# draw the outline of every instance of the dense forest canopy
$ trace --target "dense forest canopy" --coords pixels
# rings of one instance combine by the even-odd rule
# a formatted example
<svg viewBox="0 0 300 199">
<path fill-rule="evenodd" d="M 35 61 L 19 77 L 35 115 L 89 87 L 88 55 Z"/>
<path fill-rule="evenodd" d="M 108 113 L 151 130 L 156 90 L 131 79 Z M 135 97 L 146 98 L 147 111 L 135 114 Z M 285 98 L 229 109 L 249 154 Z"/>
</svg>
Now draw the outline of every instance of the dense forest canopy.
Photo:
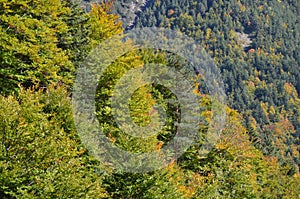
<svg viewBox="0 0 300 199">
<path fill-rule="evenodd" d="M 300 77 L 299 59 L 299 32 L 300 28 L 299 21 L 299 15 L 300 7 L 297 1 L 211 1 L 196 1 L 184 0 L 182 1 L 152 1 L 143 12 L 139 12 L 132 27 L 149 27 L 153 26 L 169 28 L 179 30 L 199 41 L 215 60 L 222 72 L 225 84 L 230 107 L 236 109 L 242 114 L 250 136 L 255 145 L 263 151 L 265 155 L 277 156 L 282 161 L 293 162 L 299 166 L 299 152 L 293 151 L 299 143 L 300 132 L 299 115 Z M 293 128 L 280 129 L 282 135 L 275 135 L 269 132 L 278 126 L 282 126 L 284 122 Z M 276 147 L 276 143 L 281 144 Z"/>
<path fill-rule="evenodd" d="M 219 0 L 117 0 L 113 1 L 91 0 L 78 1 L 68 0 L 0 0 L 0 198 L 225 198 L 299 198 L 300 190 L 300 53 L 300 4 L 298 0 L 273 0 L 269 1 Z M 128 102 L 130 116 L 135 124 L 142 127 L 149 127 L 158 116 L 160 112 L 153 108 L 158 106 L 165 114 L 164 126 L 158 133 L 145 137 L 135 137 L 123 131 L 114 118 L 112 99 L 115 95 L 114 90 L 126 73 L 147 64 L 160 64 L 172 66 L 176 69 L 190 66 L 184 58 L 166 50 L 138 48 L 131 39 L 105 46 L 109 39 L 121 33 L 145 27 L 157 27 L 178 31 L 199 43 L 214 62 L 221 75 L 227 97 L 227 104 L 221 104 L 209 94 L 204 74 L 197 74 L 194 80 L 194 95 L 201 99 L 196 106 L 200 120 L 196 142 L 162 169 L 141 173 L 128 172 L 117 169 L 109 160 L 99 160 L 92 149 L 81 138 L 75 121 L 72 100 L 77 71 L 88 66 L 86 59 L 95 48 L 114 49 L 116 55 L 126 48 L 128 52 L 120 56 L 107 67 L 98 81 L 95 96 L 95 114 L 107 140 L 115 146 L 137 154 L 155 151 L 166 158 L 163 149 L 178 133 L 182 111 L 178 98 L 170 89 L 158 84 L 148 84 L 137 74 L 132 84 L 143 85 L 134 91 Z M 225 123 L 214 146 L 204 155 L 200 153 L 211 129 L 212 118 L 218 108 L 226 113 Z M 105 149 L 97 152 L 105 157 L 119 154 L 109 154 Z M 181 43 L 175 37 L 173 42 Z M 101 62 L 96 67 L 103 67 Z"/>
</svg>

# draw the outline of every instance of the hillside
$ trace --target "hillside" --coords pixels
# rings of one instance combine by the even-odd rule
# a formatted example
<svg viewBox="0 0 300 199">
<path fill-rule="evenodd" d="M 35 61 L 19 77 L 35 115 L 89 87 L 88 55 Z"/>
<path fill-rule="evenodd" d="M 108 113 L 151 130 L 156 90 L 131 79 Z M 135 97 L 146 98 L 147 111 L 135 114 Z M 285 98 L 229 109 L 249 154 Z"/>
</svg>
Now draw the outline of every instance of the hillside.
<svg viewBox="0 0 300 199">
<path fill-rule="evenodd" d="M 266 155 L 275 156 L 284 162 L 293 163 L 297 168 L 299 164 L 299 143 L 300 133 L 299 106 L 300 86 L 299 29 L 300 31 L 299 18 L 300 7 L 297 1 L 208 1 L 192 1 L 188 0 L 176 1 L 153 1 L 144 12 L 139 13 L 132 28 L 151 27 L 151 26 L 169 28 L 180 31 L 200 42 L 203 48 L 205 48 L 214 59 L 222 72 L 230 107 L 240 112 L 243 116 L 245 125 L 254 145 Z"/>
<path fill-rule="evenodd" d="M 0 198 L 205 198 L 271 198 L 298 199 L 300 194 L 300 44 L 300 5 L 298 0 L 274 0 L 268 1 L 224 0 L 118 0 L 112 1 L 90 0 L 20 0 L 16 1 L 2 0 L 0 4 Z"/>
</svg>

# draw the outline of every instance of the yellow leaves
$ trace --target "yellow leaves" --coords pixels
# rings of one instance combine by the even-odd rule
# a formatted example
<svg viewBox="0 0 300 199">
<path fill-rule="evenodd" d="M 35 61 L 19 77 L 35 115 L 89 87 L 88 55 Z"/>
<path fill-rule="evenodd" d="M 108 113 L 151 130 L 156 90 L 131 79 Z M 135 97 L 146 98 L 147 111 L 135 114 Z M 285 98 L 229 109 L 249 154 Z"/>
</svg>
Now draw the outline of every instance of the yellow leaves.
<svg viewBox="0 0 300 199">
<path fill-rule="evenodd" d="M 277 53 L 276 55 L 276 49 L 279 49 L 282 44 L 282 41 L 276 41 L 278 42 L 274 42 L 274 45 L 269 47 L 270 48 L 263 47 L 265 46 L 258 47 L 257 51 L 256 49 L 256 54 L 261 57 L 269 57 L 272 63 L 277 62 L 284 58 L 282 54 L 281 53 Z"/>
<path fill-rule="evenodd" d="M 176 161 L 173 161 L 164 169 L 167 173 L 168 181 L 177 189 L 173 190 L 183 196 L 183 198 L 189 198 L 192 196 L 199 185 L 200 184 L 196 184 L 196 179 L 198 177 L 201 175 L 195 176 L 196 178 L 194 178 L 192 177 L 188 183 L 187 185 L 186 181 L 187 179 L 184 173 L 180 168 L 175 162 Z"/>
<path fill-rule="evenodd" d="M 198 87 L 199 89 L 199 83 L 196 83 L 193 91 L 194 94 L 199 96 L 200 94 Z"/>
<path fill-rule="evenodd" d="M 213 114 L 212 111 L 210 111 L 206 110 L 208 111 L 203 111 L 201 114 L 201 116 L 204 116 L 207 122 L 210 123 L 212 122 L 212 118 Z"/>
<path fill-rule="evenodd" d="M 246 6 L 243 5 L 240 0 L 238 0 L 238 4 L 240 7 L 242 12 L 246 11 Z"/>
<path fill-rule="evenodd" d="M 195 193 L 195 191 L 197 188 L 196 184 L 193 184 L 189 186 L 182 185 L 178 187 L 178 191 L 184 194 L 184 196 L 183 194 L 184 198 L 191 198 Z"/>
<path fill-rule="evenodd" d="M 275 107 L 274 106 L 270 106 L 269 111 L 270 114 L 274 115 L 276 112 L 275 111 Z"/>
<path fill-rule="evenodd" d="M 270 156 L 264 156 L 263 158 L 267 163 L 271 170 L 275 169 L 273 170 L 278 170 L 278 161 L 276 157 Z"/>
<path fill-rule="evenodd" d="M 275 47 L 274 49 L 271 45 L 270 48 L 270 52 L 274 54 L 275 52 Z"/>
<path fill-rule="evenodd" d="M 285 83 L 284 85 L 284 89 L 286 93 L 286 94 L 291 95 L 295 95 L 296 91 L 295 93 L 295 89 L 294 86 L 290 83 Z"/>
<path fill-rule="evenodd" d="M 249 78 L 251 79 L 244 81 L 245 88 L 246 86 L 247 91 L 249 91 L 249 94 L 254 95 L 255 90 L 256 88 L 255 83 L 255 79 L 252 75 L 252 77 Z"/>
<path fill-rule="evenodd" d="M 98 44 L 105 39 L 106 39 L 114 35 L 118 34 L 122 32 L 122 25 L 120 21 L 117 21 L 119 17 L 117 15 L 111 14 L 106 13 L 106 8 L 100 5 L 94 4 L 92 4 L 92 8 L 89 14 L 90 15 L 91 33 L 91 38 L 93 39 L 92 44 L 93 47 Z"/>
<path fill-rule="evenodd" d="M 155 6 L 158 7 L 160 6 L 162 2 L 160 1 L 162 0 L 155 0 Z"/>
<path fill-rule="evenodd" d="M 215 145 L 216 149 L 223 150 L 227 150 L 231 145 L 229 139 L 230 138 L 224 138 L 223 141 L 225 142 L 220 142 Z"/>
<path fill-rule="evenodd" d="M 78 155 L 82 155 L 86 153 L 87 151 L 87 149 L 82 147 L 77 153 Z"/>
<path fill-rule="evenodd" d="M 256 52 L 258 56 L 259 55 L 262 53 L 262 49 L 260 48 L 258 48 Z"/>
<path fill-rule="evenodd" d="M 227 122 L 227 126 L 225 130 L 224 129 L 225 133 L 223 134 L 219 143 L 217 143 L 216 147 L 221 150 L 226 150 L 230 152 L 235 158 L 240 161 L 244 161 L 253 159 L 257 158 L 258 152 L 252 145 L 247 134 L 246 135 L 246 130 L 241 123 L 242 121 L 241 115 L 239 115 L 237 111 L 228 108 L 227 113 L 229 117 Z"/>
<path fill-rule="evenodd" d="M 111 135 L 113 134 L 109 133 L 107 136 L 110 141 L 110 142 L 115 143 L 116 142 L 116 138 Z"/>
<path fill-rule="evenodd" d="M 241 133 L 245 132 L 245 128 L 242 126 L 241 121 L 243 120 L 240 114 L 235 110 L 228 108 L 226 110 L 228 118 L 227 117 L 228 122 L 227 120 L 228 125 L 228 129 L 225 130 L 231 130 L 229 131 L 236 130 L 240 133 Z"/>
<path fill-rule="evenodd" d="M 271 20 L 270 16 L 268 15 L 266 15 L 266 24 L 270 24 Z"/>
<path fill-rule="evenodd" d="M 156 149 L 157 151 L 161 149 L 163 145 L 163 142 L 162 141 L 158 141 L 156 145 Z"/>
<path fill-rule="evenodd" d="M 269 107 L 268 102 L 264 103 L 265 102 L 260 102 L 260 105 L 264 113 L 267 117 L 269 116 L 268 111 L 268 105 Z"/>
<path fill-rule="evenodd" d="M 237 38 L 236 32 L 235 31 L 231 29 L 229 32 L 229 37 L 231 40 L 235 38 Z"/>
<path fill-rule="evenodd" d="M 11 59 L 15 59 L 15 63 L 7 63 L 12 64 L 15 71 L 22 71 L 12 75 L 17 81 L 29 79 L 36 83 L 43 82 L 44 85 L 50 82 L 61 80 L 65 83 L 70 83 L 70 77 L 63 77 L 56 75 L 62 70 L 67 69 L 68 71 L 72 71 L 74 67 L 66 53 L 57 47 L 58 35 L 65 33 L 67 30 L 67 24 L 63 21 L 62 17 L 54 19 L 51 14 L 58 15 L 66 14 L 60 3 L 60 0 L 48 1 L 38 1 L 32 2 L 34 5 L 27 5 L 27 1 L 17 1 L 19 2 L 14 1 L 9 3 L 16 13 L 13 15 L 8 15 L 4 14 L 0 15 L 0 20 L 6 21 L 1 28 L 7 24 L 7 28 L 1 37 L 1 38 L 10 37 L 5 43 L 1 43 L 1 47 L 5 50 L 11 52 Z"/>
<path fill-rule="evenodd" d="M 242 5 L 241 7 L 241 11 L 244 12 L 246 11 L 246 6 Z"/>
<path fill-rule="evenodd" d="M 297 178 L 299 183 L 300 181 L 300 172 L 297 173 L 293 175 L 295 176 L 293 176 L 296 180 Z"/>
<path fill-rule="evenodd" d="M 152 96 L 148 87 L 144 86 L 143 86 L 139 88 L 132 96 L 130 104 L 131 104 L 130 108 L 133 119 L 133 121 L 142 126 L 146 126 L 151 122 L 151 118 L 150 116 L 154 113 L 152 108 L 155 103 L 155 101 Z"/>
<path fill-rule="evenodd" d="M 206 34 L 205 39 L 208 39 L 206 40 L 210 39 L 211 34 L 212 30 L 209 28 L 206 29 Z"/>
</svg>

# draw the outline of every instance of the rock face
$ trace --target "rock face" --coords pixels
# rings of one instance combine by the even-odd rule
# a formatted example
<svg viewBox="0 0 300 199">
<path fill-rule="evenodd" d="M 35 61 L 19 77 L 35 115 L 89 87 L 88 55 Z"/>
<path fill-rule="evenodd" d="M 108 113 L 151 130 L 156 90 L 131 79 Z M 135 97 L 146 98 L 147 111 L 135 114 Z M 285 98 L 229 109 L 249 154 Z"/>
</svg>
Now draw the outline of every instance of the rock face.
<svg viewBox="0 0 300 199">
<path fill-rule="evenodd" d="M 252 41 L 249 37 L 249 35 L 244 33 L 236 32 L 236 34 L 238 37 L 238 39 L 242 46 L 245 48 L 249 47 L 252 42 Z"/>
<path fill-rule="evenodd" d="M 147 5 L 148 3 L 152 1 L 153 0 L 116 0 L 114 3 L 114 8 L 115 8 L 114 12 L 119 15 L 121 16 L 121 18 L 124 28 L 126 28 L 130 27 L 134 25 L 135 18 L 136 18 L 138 13 L 143 11 L 143 10 Z"/>
<path fill-rule="evenodd" d="M 129 28 L 133 26 L 138 13 L 143 11 L 147 6 L 150 2 L 153 2 L 153 0 L 114 0 L 114 8 L 113 13 L 120 15 L 120 19 L 122 22 L 124 29 Z M 100 4 L 105 0 L 75 0 L 73 1 L 78 1 L 81 5 L 81 6 L 85 11 L 89 11 L 90 9 L 90 4 L 95 3 L 100 3 Z"/>
</svg>

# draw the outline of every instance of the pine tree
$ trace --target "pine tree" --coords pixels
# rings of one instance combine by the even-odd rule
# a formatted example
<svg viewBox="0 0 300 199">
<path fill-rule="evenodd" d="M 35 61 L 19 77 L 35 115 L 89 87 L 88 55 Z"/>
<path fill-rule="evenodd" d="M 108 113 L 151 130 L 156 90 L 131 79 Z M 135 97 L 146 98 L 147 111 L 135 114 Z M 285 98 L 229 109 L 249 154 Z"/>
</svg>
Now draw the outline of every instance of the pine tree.
<svg viewBox="0 0 300 199">
<path fill-rule="evenodd" d="M 68 31 L 62 34 L 58 35 L 58 41 L 57 46 L 65 51 L 67 51 L 69 58 L 73 63 L 77 67 L 85 59 L 90 49 L 90 32 L 89 15 L 82 10 L 79 3 L 72 0 L 63 0 L 64 4 L 70 11 L 63 16 L 62 15 L 63 21 L 68 25 Z"/>
</svg>

